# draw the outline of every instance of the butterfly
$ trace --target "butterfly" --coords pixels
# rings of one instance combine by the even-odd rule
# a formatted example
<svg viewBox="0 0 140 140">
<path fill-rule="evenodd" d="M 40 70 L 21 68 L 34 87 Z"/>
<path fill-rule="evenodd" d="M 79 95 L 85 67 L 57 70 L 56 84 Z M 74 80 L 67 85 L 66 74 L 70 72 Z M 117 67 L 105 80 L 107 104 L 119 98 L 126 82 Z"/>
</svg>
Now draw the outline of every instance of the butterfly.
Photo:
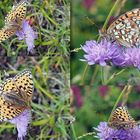
<svg viewBox="0 0 140 140">
<path fill-rule="evenodd" d="M 135 121 L 134 118 L 133 119 L 131 115 L 130 115 L 126 106 L 120 106 L 122 107 L 118 107 L 112 114 L 110 121 L 108 122 L 108 126 L 109 126 L 113 128 L 122 129 L 120 128 L 125 129 L 129 129 L 134 127 L 138 125 L 138 122 Z"/>
<path fill-rule="evenodd" d="M 114 21 L 111 23 L 107 29 L 101 29 L 99 32 L 102 34 L 100 35 L 108 38 L 114 41 L 114 40 L 118 42 L 120 44 L 126 47 L 134 47 L 134 46 L 136 47 L 140 45 L 140 9 L 138 8 L 136 9 L 134 9 L 125 13 L 119 17 Z"/>
<path fill-rule="evenodd" d="M 30 105 L 32 98 L 34 85 L 33 87 L 33 80 L 31 72 L 28 70 L 24 70 L 24 71 L 16 75 L 15 77 L 6 79 L 1 85 L 0 83 L 0 120 L 2 121 L 6 121 L 12 119 L 17 116 L 21 114 L 25 109 L 30 109 Z"/>
<path fill-rule="evenodd" d="M 5 40 L 7 39 L 16 33 L 16 31 L 20 29 L 21 27 L 22 21 L 25 19 L 27 7 L 27 2 L 24 0 L 13 6 L 12 10 L 9 12 L 5 18 L 5 25 L 0 31 L 0 42 Z"/>
</svg>

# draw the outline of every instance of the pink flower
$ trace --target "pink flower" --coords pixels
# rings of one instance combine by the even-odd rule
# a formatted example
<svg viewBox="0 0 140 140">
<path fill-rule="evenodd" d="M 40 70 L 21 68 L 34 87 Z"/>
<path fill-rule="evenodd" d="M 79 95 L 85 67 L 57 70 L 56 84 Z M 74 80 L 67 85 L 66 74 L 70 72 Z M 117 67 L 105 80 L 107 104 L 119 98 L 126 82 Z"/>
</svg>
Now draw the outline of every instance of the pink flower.
<svg viewBox="0 0 140 140">
<path fill-rule="evenodd" d="M 93 4 L 95 1 L 96 0 L 83 0 L 83 5 L 86 9 L 90 9 Z"/>
<path fill-rule="evenodd" d="M 78 107 L 81 107 L 83 103 L 83 98 L 82 100 L 81 92 L 79 87 L 75 85 L 74 84 L 71 88 L 73 92 L 74 96 L 76 100 L 76 103 Z"/>
<path fill-rule="evenodd" d="M 107 86 L 100 86 L 99 89 L 100 95 L 101 97 L 105 97 L 106 93 L 109 91 L 109 87 Z"/>
</svg>

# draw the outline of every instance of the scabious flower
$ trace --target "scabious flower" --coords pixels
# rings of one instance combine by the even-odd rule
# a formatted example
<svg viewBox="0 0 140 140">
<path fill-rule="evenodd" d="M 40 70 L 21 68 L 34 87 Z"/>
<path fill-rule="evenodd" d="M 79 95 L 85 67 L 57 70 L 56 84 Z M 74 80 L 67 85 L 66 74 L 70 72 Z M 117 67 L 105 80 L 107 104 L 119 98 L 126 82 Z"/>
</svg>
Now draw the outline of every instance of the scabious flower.
<svg viewBox="0 0 140 140">
<path fill-rule="evenodd" d="M 119 57 L 115 59 L 112 60 L 112 63 L 115 65 L 124 67 L 128 67 L 132 66 L 137 68 L 140 69 L 140 48 L 136 48 L 135 47 L 131 48 L 126 48 L 122 51 L 120 59 Z"/>
<path fill-rule="evenodd" d="M 94 129 L 97 131 L 97 136 L 95 136 L 101 140 L 140 140 L 140 128 L 137 126 L 132 129 L 126 129 L 128 130 L 120 129 L 116 129 L 110 128 L 107 124 L 107 122 L 100 122 L 100 123 L 97 128 Z"/>
<path fill-rule="evenodd" d="M 117 44 L 116 43 L 112 43 L 106 40 L 106 39 L 102 39 L 104 40 L 100 40 L 102 41 L 98 43 L 97 42 L 93 40 L 94 41 L 86 41 L 85 45 L 83 46 L 82 47 L 82 48 L 85 52 L 86 54 L 84 56 L 84 61 L 87 61 L 89 65 L 97 64 L 101 64 L 99 65 L 103 66 L 107 65 L 107 62 L 109 62 L 114 59 L 120 59 L 122 50 L 120 49 L 122 48 L 117 47 Z"/>
<path fill-rule="evenodd" d="M 104 39 L 100 41 L 102 42 L 97 43 L 97 42 L 93 40 L 91 41 L 87 41 L 83 47 L 82 45 L 82 48 L 85 52 L 86 54 L 84 56 L 85 59 L 82 61 L 87 61 L 89 65 L 98 64 L 100 64 L 102 66 L 106 66 L 108 62 L 109 63 L 118 66 L 124 67 L 128 67 L 132 66 L 137 68 L 140 69 L 140 48 L 132 47 L 134 48 L 125 48 L 121 47 L 116 43 L 112 43 L 108 41 L 105 39 Z"/>
<path fill-rule="evenodd" d="M 25 109 L 27 110 L 23 110 L 25 111 L 23 112 L 18 116 L 8 121 L 11 123 L 16 125 L 18 133 L 18 138 L 19 140 L 23 140 L 25 136 L 27 133 L 27 129 L 29 122 L 30 124 L 31 118 L 31 114 L 30 109 Z"/>
<path fill-rule="evenodd" d="M 127 48 L 126 50 L 125 48 L 124 55 L 124 66 L 133 66 L 138 68 L 139 70 L 140 68 L 140 48 Z"/>
<path fill-rule="evenodd" d="M 19 40 L 20 40 L 24 39 L 28 47 L 28 52 L 32 52 L 33 48 L 35 47 L 34 44 L 34 39 L 38 38 L 37 37 L 37 36 L 32 28 L 29 24 L 29 21 L 24 20 L 22 24 L 22 29 L 17 31 L 16 34 L 17 35 Z"/>
</svg>

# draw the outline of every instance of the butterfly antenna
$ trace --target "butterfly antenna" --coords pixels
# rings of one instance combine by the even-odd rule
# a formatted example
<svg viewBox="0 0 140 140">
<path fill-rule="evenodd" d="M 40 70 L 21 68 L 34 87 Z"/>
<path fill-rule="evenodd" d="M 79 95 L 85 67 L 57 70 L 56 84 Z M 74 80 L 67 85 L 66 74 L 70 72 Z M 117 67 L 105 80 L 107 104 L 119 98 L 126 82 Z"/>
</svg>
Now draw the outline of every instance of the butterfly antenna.
<svg viewBox="0 0 140 140">
<path fill-rule="evenodd" d="M 87 16 L 86 15 L 86 19 L 99 30 L 99 26 L 97 26 L 97 24 Z"/>
<path fill-rule="evenodd" d="M 98 29 L 99 32 L 100 29 L 98 25 L 97 27 L 97 24 L 87 16 L 86 15 L 86 19 L 93 25 Z M 99 33 L 94 37 L 98 37 L 100 34 Z"/>
</svg>

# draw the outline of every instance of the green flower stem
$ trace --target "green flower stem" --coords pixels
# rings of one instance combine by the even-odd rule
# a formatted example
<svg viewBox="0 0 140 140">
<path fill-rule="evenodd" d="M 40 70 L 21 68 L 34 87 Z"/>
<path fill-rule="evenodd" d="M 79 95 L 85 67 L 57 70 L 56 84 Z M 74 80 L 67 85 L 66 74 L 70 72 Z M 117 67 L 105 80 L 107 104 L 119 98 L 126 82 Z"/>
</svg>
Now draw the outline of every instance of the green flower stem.
<svg viewBox="0 0 140 140">
<path fill-rule="evenodd" d="M 124 72 L 126 70 L 124 69 L 123 69 L 117 73 L 113 73 L 110 77 L 105 83 L 106 86 L 112 79 L 113 79 L 117 76 Z"/>
<path fill-rule="evenodd" d="M 108 122 L 110 121 L 113 111 L 115 110 L 122 97 L 127 89 L 128 89 L 129 85 L 126 85 L 119 96 L 113 108 L 109 117 Z"/>
<path fill-rule="evenodd" d="M 106 27 L 110 18 L 115 10 L 116 10 L 118 5 L 119 5 L 122 0 L 116 0 L 115 4 L 114 5 L 110 11 L 108 15 L 102 28 L 102 29 L 106 29 Z M 99 41 L 101 36 L 99 36 L 97 40 L 98 41 Z"/>
<path fill-rule="evenodd" d="M 109 14 L 108 15 L 106 20 L 103 26 L 103 29 L 105 29 L 108 22 L 113 13 L 117 8 L 117 7 L 121 2 L 123 0 L 116 0 L 116 1 Z"/>
<path fill-rule="evenodd" d="M 76 134 L 73 124 L 71 124 L 71 128 L 73 135 L 73 140 L 77 140 Z"/>
<path fill-rule="evenodd" d="M 81 139 L 88 136 L 92 136 L 95 135 L 96 137 L 96 133 L 94 132 L 88 132 L 90 133 L 86 133 L 81 136 L 80 136 L 76 139 Z"/>
<path fill-rule="evenodd" d="M 94 82 L 99 69 L 99 65 L 96 65 L 95 70 L 92 77 L 90 84 L 91 86 Z"/>
<path fill-rule="evenodd" d="M 114 5 L 109 13 L 104 24 L 102 28 L 104 29 L 106 28 L 107 24 L 114 11 L 116 10 L 119 4 L 122 0 L 116 0 L 115 4 Z M 85 76 L 85 73 L 87 71 L 87 68 L 88 68 L 88 63 L 87 66 L 85 67 L 84 73 L 81 79 L 82 79 L 82 84 Z M 101 36 L 98 37 L 97 42 L 99 41 Z M 94 74 L 92 79 L 96 76 Z M 102 79 L 102 82 L 104 81 L 104 79 Z M 104 77 L 101 77 L 104 78 Z M 101 68 L 102 69 L 102 68 Z M 101 70 L 102 71 L 102 70 Z M 103 73 L 102 73 L 103 74 Z M 102 75 L 103 76 L 103 75 Z"/>
<path fill-rule="evenodd" d="M 126 103 L 128 99 L 128 97 L 131 92 L 133 88 L 133 86 L 132 85 L 128 85 L 128 87 L 123 99 L 124 99 L 122 103 L 122 105 L 123 107 Z"/>
<path fill-rule="evenodd" d="M 81 80 L 81 84 L 84 84 L 84 79 L 87 71 L 89 67 L 89 65 L 87 64 L 84 70 L 83 76 L 82 76 Z"/>
<path fill-rule="evenodd" d="M 104 67 L 101 67 L 101 76 L 102 84 L 104 85 L 105 84 L 104 73 Z"/>
<path fill-rule="evenodd" d="M 107 24 L 114 11 L 116 10 L 118 6 L 121 1 L 122 0 L 117 0 L 114 5 L 110 11 L 108 15 L 102 28 L 103 30 L 106 29 Z M 105 78 L 103 77 L 104 73 L 103 75 L 104 72 L 102 70 L 103 70 L 101 66 L 102 76 L 101 74 L 102 78 Z M 99 36 L 97 40 L 97 42 L 100 40 L 101 36 Z M 106 81 L 103 79 L 102 79 L 102 83 L 105 84 L 104 82 Z"/>
</svg>

